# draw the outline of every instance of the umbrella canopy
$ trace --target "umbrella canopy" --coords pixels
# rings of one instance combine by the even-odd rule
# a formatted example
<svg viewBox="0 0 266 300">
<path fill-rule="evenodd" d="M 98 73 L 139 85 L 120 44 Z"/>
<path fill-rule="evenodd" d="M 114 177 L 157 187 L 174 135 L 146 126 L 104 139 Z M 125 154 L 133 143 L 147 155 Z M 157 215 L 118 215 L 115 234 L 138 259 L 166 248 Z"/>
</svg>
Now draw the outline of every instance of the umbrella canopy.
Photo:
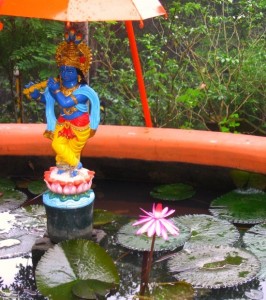
<svg viewBox="0 0 266 300">
<path fill-rule="evenodd" d="M 81 22 L 92 21 L 112 21 L 114 20 L 119 21 L 142 20 L 153 17 L 166 14 L 165 10 L 158 0 L 36 0 L 0 0 L 0 15 L 28 17 L 57 20 L 60 21 Z"/>
</svg>

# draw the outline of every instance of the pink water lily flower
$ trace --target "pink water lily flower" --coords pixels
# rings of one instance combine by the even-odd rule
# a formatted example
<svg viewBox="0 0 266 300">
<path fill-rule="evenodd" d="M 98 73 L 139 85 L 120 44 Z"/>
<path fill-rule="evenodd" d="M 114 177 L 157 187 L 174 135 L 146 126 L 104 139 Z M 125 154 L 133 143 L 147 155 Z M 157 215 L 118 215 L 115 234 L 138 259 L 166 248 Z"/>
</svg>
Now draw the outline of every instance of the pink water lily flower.
<svg viewBox="0 0 266 300">
<path fill-rule="evenodd" d="M 153 207 L 152 212 L 148 212 L 141 208 L 140 209 L 147 215 L 140 215 L 140 219 L 131 225 L 136 226 L 144 224 L 143 225 L 136 233 L 138 235 L 142 234 L 146 232 L 149 237 L 151 237 L 156 234 L 157 236 L 161 236 L 166 240 L 168 239 L 168 235 L 167 232 L 175 236 L 179 236 L 179 230 L 174 224 L 171 220 L 167 220 L 166 218 L 173 214 L 176 211 L 172 209 L 170 210 L 169 211 L 168 207 L 162 208 L 162 204 L 160 203 L 155 206 L 153 203 Z"/>
</svg>

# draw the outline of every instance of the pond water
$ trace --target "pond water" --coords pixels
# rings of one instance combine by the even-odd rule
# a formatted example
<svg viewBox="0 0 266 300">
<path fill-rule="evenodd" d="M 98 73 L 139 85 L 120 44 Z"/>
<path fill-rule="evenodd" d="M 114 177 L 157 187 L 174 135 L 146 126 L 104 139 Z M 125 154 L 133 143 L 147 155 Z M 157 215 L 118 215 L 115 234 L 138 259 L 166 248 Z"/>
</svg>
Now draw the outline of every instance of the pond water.
<svg viewBox="0 0 266 300">
<path fill-rule="evenodd" d="M 125 217 L 120 221 L 124 224 L 129 221 L 138 217 L 141 212 L 140 207 L 150 212 L 154 200 L 150 195 L 150 191 L 157 185 L 151 183 L 139 182 L 107 181 L 95 180 L 93 188 L 96 198 L 94 208 L 107 210 Z M 141 268 L 143 255 L 141 252 L 131 251 L 123 247 L 117 243 L 116 234 L 122 224 L 115 223 L 106 225 L 101 228 L 107 233 L 106 237 L 101 241 L 101 245 L 105 248 L 115 261 L 119 270 L 121 282 L 119 290 L 107 298 L 112 300 L 119 299 L 133 299 L 134 295 L 139 291 Z M 15 252 L 13 258 L 0 259 L 0 286 L 2 289 L 2 294 L 0 294 L 0 300 L 8 299 L 39 300 L 45 299 L 36 289 L 32 264 L 31 254 L 17 256 Z M 213 289 L 195 289 L 194 300 L 215 300 L 266 299 L 266 281 L 255 278 L 247 283 L 244 283 L 236 287 Z M 190 199 L 179 201 L 163 201 L 164 205 L 176 210 L 175 217 L 195 214 L 210 215 L 209 208 L 211 201 L 225 192 L 217 191 L 196 188 L 196 194 Z M 150 282 L 172 282 L 176 280 L 169 272 L 168 263 L 168 259 L 162 259 L 166 253 L 156 253 L 151 273 Z M 250 225 L 237 225 L 241 237 L 251 226 Z M 37 198 L 31 204 L 41 204 L 41 198 Z M 237 241 L 236 246 L 242 246 L 241 238 Z M 177 300 L 188 299 L 176 297 Z M 34 196 L 29 195 L 29 200 Z M 12 288 L 13 292 L 8 291 Z M 171 300 L 166 298 L 157 298 Z"/>
</svg>

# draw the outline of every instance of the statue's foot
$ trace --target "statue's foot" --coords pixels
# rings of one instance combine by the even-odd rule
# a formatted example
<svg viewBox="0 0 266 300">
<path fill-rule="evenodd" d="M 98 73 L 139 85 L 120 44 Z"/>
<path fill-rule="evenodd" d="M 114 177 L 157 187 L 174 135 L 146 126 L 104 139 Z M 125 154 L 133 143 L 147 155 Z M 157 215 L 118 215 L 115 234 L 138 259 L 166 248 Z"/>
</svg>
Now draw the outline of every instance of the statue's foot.
<svg viewBox="0 0 266 300">
<path fill-rule="evenodd" d="M 58 169 L 57 174 L 60 174 L 58 175 L 65 173 L 67 171 L 63 169 Z"/>
<path fill-rule="evenodd" d="M 78 174 L 78 170 L 74 170 L 70 172 L 70 176 L 73 177 L 77 176 Z"/>
<path fill-rule="evenodd" d="M 82 169 L 83 166 L 81 162 L 79 162 L 76 168 L 71 171 L 70 172 L 70 176 L 73 177 L 77 176 L 79 172 L 78 170 Z"/>
<path fill-rule="evenodd" d="M 64 173 L 71 168 L 70 167 L 70 166 L 64 163 L 57 163 L 57 174 L 59 174 L 59 175 Z"/>
</svg>

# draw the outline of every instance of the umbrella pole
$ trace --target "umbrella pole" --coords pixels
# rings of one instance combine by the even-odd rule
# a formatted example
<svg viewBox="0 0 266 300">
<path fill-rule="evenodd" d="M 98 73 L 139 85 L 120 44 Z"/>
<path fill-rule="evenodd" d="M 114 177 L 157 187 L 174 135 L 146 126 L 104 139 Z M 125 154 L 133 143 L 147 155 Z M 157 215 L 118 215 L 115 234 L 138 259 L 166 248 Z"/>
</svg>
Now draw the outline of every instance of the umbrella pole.
<svg viewBox="0 0 266 300">
<path fill-rule="evenodd" d="M 141 99 L 144 116 L 146 127 L 152 127 L 152 123 L 151 118 L 146 91 L 140 62 L 138 52 L 137 46 L 135 38 L 133 26 L 131 21 L 125 21 L 125 24 L 128 36 L 132 58 L 136 75 L 139 90 Z"/>
</svg>

